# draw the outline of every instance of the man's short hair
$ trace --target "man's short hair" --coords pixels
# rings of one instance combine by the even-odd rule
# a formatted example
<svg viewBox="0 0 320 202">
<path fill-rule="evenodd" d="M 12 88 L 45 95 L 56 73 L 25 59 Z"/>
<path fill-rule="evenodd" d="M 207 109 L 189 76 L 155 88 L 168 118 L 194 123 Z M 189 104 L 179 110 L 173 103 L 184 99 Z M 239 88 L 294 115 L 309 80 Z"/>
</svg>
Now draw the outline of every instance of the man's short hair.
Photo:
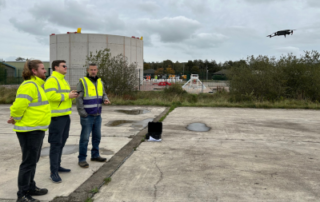
<svg viewBox="0 0 320 202">
<path fill-rule="evenodd" d="M 89 67 L 92 66 L 96 66 L 98 69 L 97 64 L 93 63 L 89 63 L 89 66 L 88 64 L 87 70 L 89 70 Z"/>
<path fill-rule="evenodd" d="M 55 67 L 60 65 L 60 63 L 66 63 L 66 61 L 64 60 L 54 60 L 52 63 L 52 70 L 55 71 Z"/>
</svg>

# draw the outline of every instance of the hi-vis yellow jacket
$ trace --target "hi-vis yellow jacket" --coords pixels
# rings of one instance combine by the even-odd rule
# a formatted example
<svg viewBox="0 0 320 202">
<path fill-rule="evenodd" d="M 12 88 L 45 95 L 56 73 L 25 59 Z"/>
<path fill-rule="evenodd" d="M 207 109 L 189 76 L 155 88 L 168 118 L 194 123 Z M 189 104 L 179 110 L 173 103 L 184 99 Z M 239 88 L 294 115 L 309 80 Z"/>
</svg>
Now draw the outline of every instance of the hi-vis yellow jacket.
<svg viewBox="0 0 320 202">
<path fill-rule="evenodd" d="M 49 77 L 45 83 L 44 88 L 49 102 L 51 107 L 51 116 L 54 117 L 62 116 L 71 114 L 72 112 L 72 99 L 69 98 L 70 89 L 70 85 L 69 84 L 64 78 L 65 76 L 59 72 L 53 71 L 51 76 Z"/>
<path fill-rule="evenodd" d="M 50 106 L 45 93 L 41 86 L 45 83 L 40 77 L 33 76 L 30 80 L 25 80 L 20 86 L 17 92 L 16 98 L 13 104 L 10 108 L 11 113 L 10 114 L 16 122 L 13 130 L 19 132 L 27 132 L 31 131 L 38 130 L 46 131 L 50 125 L 51 119 L 51 111 Z"/>
</svg>

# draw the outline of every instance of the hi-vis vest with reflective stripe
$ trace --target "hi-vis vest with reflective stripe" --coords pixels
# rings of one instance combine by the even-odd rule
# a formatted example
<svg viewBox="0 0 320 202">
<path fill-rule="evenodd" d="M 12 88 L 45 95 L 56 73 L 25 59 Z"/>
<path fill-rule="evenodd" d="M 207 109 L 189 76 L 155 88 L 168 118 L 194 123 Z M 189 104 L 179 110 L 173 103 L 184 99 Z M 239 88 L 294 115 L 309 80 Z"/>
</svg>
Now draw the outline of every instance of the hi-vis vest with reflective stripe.
<svg viewBox="0 0 320 202">
<path fill-rule="evenodd" d="M 70 86 L 68 82 L 64 79 L 64 75 L 59 73 L 60 72 L 53 71 L 52 75 L 46 81 L 44 86 L 47 97 L 51 107 L 51 116 L 54 117 L 62 116 L 71 114 L 72 112 L 72 99 L 69 98 L 70 88 Z"/>
<path fill-rule="evenodd" d="M 46 131 L 50 125 L 51 119 L 51 111 L 50 106 L 45 93 L 41 86 L 41 85 L 45 84 L 43 80 L 37 77 L 32 77 L 31 79 L 23 82 L 18 89 L 15 101 L 11 107 L 10 106 L 11 115 L 16 122 L 14 126 L 13 130 L 19 132 L 27 132 L 31 131 L 38 130 Z"/>
<path fill-rule="evenodd" d="M 100 78 L 97 81 L 95 86 L 87 77 L 83 77 L 85 78 L 80 78 L 81 83 L 82 82 L 84 89 L 84 94 L 83 103 L 85 111 L 89 114 L 97 114 L 97 113 L 101 114 L 101 109 L 103 101 L 103 85 Z"/>
</svg>

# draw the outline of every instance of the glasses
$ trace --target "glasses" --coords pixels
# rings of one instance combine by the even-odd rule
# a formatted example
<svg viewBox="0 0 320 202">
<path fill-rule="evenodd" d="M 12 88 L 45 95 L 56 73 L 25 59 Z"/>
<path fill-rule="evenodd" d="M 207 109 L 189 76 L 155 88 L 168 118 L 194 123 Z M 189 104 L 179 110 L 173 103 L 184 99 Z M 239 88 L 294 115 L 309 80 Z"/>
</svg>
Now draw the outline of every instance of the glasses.
<svg viewBox="0 0 320 202">
<path fill-rule="evenodd" d="M 65 68 L 68 66 L 64 65 L 62 66 Z"/>
</svg>

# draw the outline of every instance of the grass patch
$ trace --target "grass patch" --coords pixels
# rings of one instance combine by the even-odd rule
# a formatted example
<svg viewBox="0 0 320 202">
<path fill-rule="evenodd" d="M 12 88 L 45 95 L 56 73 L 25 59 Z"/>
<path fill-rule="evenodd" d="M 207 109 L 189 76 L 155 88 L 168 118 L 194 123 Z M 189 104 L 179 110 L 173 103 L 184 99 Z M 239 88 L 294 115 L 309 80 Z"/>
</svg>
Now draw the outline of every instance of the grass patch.
<svg viewBox="0 0 320 202">
<path fill-rule="evenodd" d="M 94 188 L 89 192 L 92 193 L 98 193 L 99 191 L 100 190 L 96 187 Z"/>
<path fill-rule="evenodd" d="M 105 178 L 104 181 L 106 185 L 111 182 L 111 178 L 109 177 L 107 178 Z"/>
<path fill-rule="evenodd" d="M 88 198 L 84 201 L 87 202 L 93 202 L 95 200 L 91 198 Z"/>
<path fill-rule="evenodd" d="M 161 106 L 170 107 L 170 111 L 159 120 L 163 121 L 169 113 L 177 107 L 227 107 L 250 108 L 270 108 L 293 109 L 320 109 L 319 101 L 313 101 L 306 99 L 283 99 L 276 101 L 260 101 L 253 98 L 248 95 L 250 97 L 246 100 L 238 101 L 227 92 L 218 92 L 214 94 L 189 94 L 175 86 L 174 90 L 160 91 L 138 91 L 131 95 L 115 96 L 117 95 L 108 94 L 108 96 L 113 105 L 129 105 L 152 106 Z M 12 104 L 15 99 L 17 88 L 10 88 L 0 87 L 0 104 Z"/>
</svg>

